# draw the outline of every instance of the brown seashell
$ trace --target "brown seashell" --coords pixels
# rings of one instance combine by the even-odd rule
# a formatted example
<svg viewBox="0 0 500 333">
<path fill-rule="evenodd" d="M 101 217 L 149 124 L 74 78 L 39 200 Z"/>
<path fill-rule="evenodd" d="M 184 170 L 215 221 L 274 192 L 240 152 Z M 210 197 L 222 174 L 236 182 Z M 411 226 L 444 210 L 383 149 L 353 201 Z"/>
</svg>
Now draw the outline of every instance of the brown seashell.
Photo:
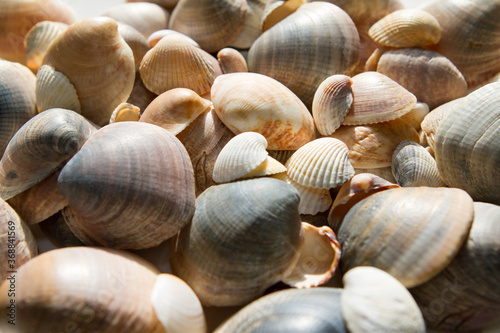
<svg viewBox="0 0 500 333">
<path fill-rule="evenodd" d="M 43 63 L 43 59 L 50 44 L 58 35 L 66 30 L 69 25 L 61 22 L 47 21 L 43 21 L 34 25 L 26 34 L 24 38 L 24 44 L 27 50 L 26 57 L 26 64 L 35 74 Z"/>
<path fill-rule="evenodd" d="M 231 48 L 224 48 L 217 53 L 217 58 L 220 64 L 223 74 L 238 72 L 248 72 L 247 64 L 245 59 L 241 53 L 235 49 Z"/>
<path fill-rule="evenodd" d="M 58 248 L 67 247 L 81 246 L 85 246 L 73 233 L 65 222 L 63 217 L 61 211 L 60 211 L 55 214 L 37 224 L 37 225 L 48 239 L 52 243 Z"/>
</svg>

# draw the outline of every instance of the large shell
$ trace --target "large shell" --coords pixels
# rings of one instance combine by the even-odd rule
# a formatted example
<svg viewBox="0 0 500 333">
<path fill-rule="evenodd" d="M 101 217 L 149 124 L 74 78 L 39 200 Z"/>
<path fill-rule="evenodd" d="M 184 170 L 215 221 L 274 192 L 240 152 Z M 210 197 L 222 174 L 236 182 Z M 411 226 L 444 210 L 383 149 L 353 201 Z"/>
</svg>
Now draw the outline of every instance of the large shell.
<svg viewBox="0 0 500 333">
<path fill-rule="evenodd" d="M 293 13 L 262 34 L 252 45 L 248 54 L 248 62 L 249 70 L 267 75 L 279 81 L 292 90 L 309 108 L 312 104 L 314 93 L 323 80 L 335 73 L 350 75 L 358 62 L 359 52 L 359 37 L 355 26 L 350 17 L 337 6 L 324 2 L 313 2 L 302 5 Z"/>
<path fill-rule="evenodd" d="M 112 19 L 104 17 L 95 17 L 82 20 L 72 25 L 51 43 L 44 60 L 44 64 L 52 66 L 55 70 L 64 74 L 75 88 L 81 105 L 81 113 L 88 119 L 101 126 L 107 123 L 113 110 L 121 103 L 126 101 L 133 88 L 135 76 L 135 66 L 133 54 L 130 48 L 119 34 L 117 23 Z"/>
<path fill-rule="evenodd" d="M 225 47 L 229 46 L 236 38 L 242 30 L 244 26 L 247 13 L 247 2 L 243 0 L 180 0 L 174 9 L 169 24 L 169 28 L 180 32 L 192 38 L 201 45 L 199 46 L 208 52 L 216 52 Z"/>
<path fill-rule="evenodd" d="M 78 238 L 88 245 L 100 245 L 117 248 L 134 249 L 153 247 L 171 237 L 189 222 L 193 214 L 195 201 L 193 170 L 188 154 L 178 139 L 167 131 L 155 125 L 139 122 L 117 122 L 104 127 L 93 135 L 77 154 L 63 167 L 58 179 L 59 189 L 69 202 L 70 206 L 64 212 L 72 230 Z"/>
<path fill-rule="evenodd" d="M 74 155 L 84 143 L 96 130 L 93 125 L 80 115 L 72 111 L 63 109 L 52 109 L 43 112 L 32 118 L 19 129 L 9 143 L 3 157 L 0 161 L 0 196 L 6 200 L 20 193 L 41 181 L 52 173 L 61 165 Z"/>
<path fill-rule="evenodd" d="M 43 59 L 50 44 L 57 36 L 68 28 L 68 24 L 60 22 L 48 21 L 43 21 L 34 25 L 25 35 L 24 41 L 27 52 L 26 57 L 26 64 L 35 74 L 43 62 Z"/>
<path fill-rule="evenodd" d="M 35 100 L 35 85 L 36 79 L 33 73 L 23 65 L 0 59 L 0 155 L 0 159 L 8 143 L 12 137 L 23 124 L 36 115 Z"/>
<path fill-rule="evenodd" d="M 373 266 L 381 269 L 392 275 L 408 288 L 416 286 L 432 278 L 448 265 L 459 250 L 467 236 L 472 222 L 474 213 L 472 199 L 466 192 L 459 189 L 420 187 L 402 187 L 376 193 L 361 201 L 351 208 L 345 217 L 338 233 L 338 238 L 343 250 L 341 265 L 344 272 L 355 266 Z"/>
<path fill-rule="evenodd" d="M 500 179 L 498 175 L 500 171 L 500 110 L 498 106 L 500 102 L 500 82 L 495 82 L 487 85 L 473 92 L 452 106 L 448 115 L 441 120 L 435 139 L 435 155 L 440 175 L 444 182 L 449 186 L 461 188 L 468 192 L 476 200 L 500 204 Z"/>
<path fill-rule="evenodd" d="M 268 142 L 268 149 L 296 149 L 314 139 L 316 135 L 312 116 L 300 99 L 286 87 L 277 81 L 264 75 L 253 73 L 231 73 L 217 77 L 211 90 L 211 95 L 214 108 L 223 123 L 236 134 L 243 132 L 252 131 L 262 134 Z"/>
</svg>

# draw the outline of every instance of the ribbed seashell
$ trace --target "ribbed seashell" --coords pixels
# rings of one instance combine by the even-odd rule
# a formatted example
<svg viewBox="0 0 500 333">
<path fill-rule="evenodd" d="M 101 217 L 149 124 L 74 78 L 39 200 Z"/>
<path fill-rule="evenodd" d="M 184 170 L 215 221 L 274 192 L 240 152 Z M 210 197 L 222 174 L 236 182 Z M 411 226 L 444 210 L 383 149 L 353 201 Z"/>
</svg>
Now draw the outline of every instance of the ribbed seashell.
<svg viewBox="0 0 500 333">
<path fill-rule="evenodd" d="M 215 162 L 212 177 L 215 182 L 220 183 L 228 182 L 244 178 L 252 178 L 286 172 L 285 166 L 271 157 L 266 150 L 267 144 L 265 137 L 258 133 L 254 132 L 245 132 L 237 135 L 228 142 L 220 152 Z"/>
<path fill-rule="evenodd" d="M 341 141 L 337 139 L 324 137 L 314 140 L 299 148 L 288 160 L 286 164 L 287 174 L 291 179 L 301 185 L 309 187 L 324 189 L 334 188 L 343 184 L 349 180 L 354 174 L 354 170 L 349 158 L 349 152 L 347 146 Z"/>
<path fill-rule="evenodd" d="M 153 32 L 167 28 L 170 16 L 169 12 L 160 6 L 150 2 L 140 2 L 136 3 L 127 3 L 119 4 L 108 9 L 100 15 L 112 18 L 118 22 L 121 22 L 131 26 L 141 33 L 147 39 Z"/>
<path fill-rule="evenodd" d="M 16 272 L 22 265 L 38 254 L 37 242 L 29 228 L 21 219 L 14 209 L 4 200 L 0 199 L 0 255 L 5 259 L 1 261 L 0 272 L 0 277 L 2 281 L 8 281 L 10 286 L 11 282 L 15 284 L 15 279 L 6 280 L 11 274 Z M 6 327 L 6 321 L 0 327 Z M 6 297 L 7 293 L 1 296 Z"/>
<path fill-rule="evenodd" d="M 392 79 L 380 73 L 370 71 L 358 74 L 352 77 L 352 83 L 351 87 L 354 100 L 350 110 L 344 118 L 343 125 L 363 125 L 389 121 L 398 118 L 411 111 L 416 105 L 417 101 L 414 95 Z"/>
<path fill-rule="evenodd" d="M 165 9 L 170 10 L 174 8 L 177 4 L 179 0 L 149 0 L 148 2 L 154 3 L 165 8 Z M 143 0 L 126 0 L 126 2 L 143 2 Z"/>
<path fill-rule="evenodd" d="M 0 195 L 5 201 L 36 184 L 51 174 L 59 167 L 76 153 L 84 143 L 96 130 L 93 124 L 75 112 L 63 109 L 52 109 L 43 112 L 30 119 L 18 130 L 9 143 L 3 157 L 0 161 Z"/>
<path fill-rule="evenodd" d="M 151 49 L 144 56 L 140 66 L 140 71 L 142 79 L 146 87 L 153 92 L 159 95 L 167 90 L 181 87 L 193 90 L 201 96 L 210 91 L 211 86 L 215 78 L 215 69 L 208 55 L 200 49 L 196 47 L 188 40 L 180 35 L 172 34 L 164 37 Z"/>
<path fill-rule="evenodd" d="M 246 0 L 180 0 L 172 12 L 169 23 L 169 28 L 180 32 L 192 38 L 207 52 L 216 52 L 225 47 L 229 46 L 241 32 L 244 26 L 248 8 Z"/>
<path fill-rule="evenodd" d="M 222 122 L 236 134 L 252 131 L 262 134 L 268 142 L 268 148 L 276 150 L 285 149 L 297 149 L 316 137 L 313 119 L 307 108 L 296 95 L 285 86 L 277 81 L 265 75 L 254 73 L 230 73 L 217 77 L 211 89 L 211 98 L 216 112 Z"/>
<path fill-rule="evenodd" d="M 355 168 L 355 175 L 361 174 L 364 173 L 370 173 L 382 178 L 391 183 L 392 183 L 396 184 L 397 182 L 392 172 L 392 168 L 393 167 L 389 166 L 388 167 L 376 168 Z"/>
<path fill-rule="evenodd" d="M 441 39 L 441 27 L 437 19 L 427 12 L 423 10 L 415 8 L 408 8 L 395 11 L 387 15 L 372 25 L 368 32 L 371 38 L 376 42 L 384 46 L 400 48 L 409 47 L 417 47 L 432 44 L 436 44 Z"/>
<path fill-rule="evenodd" d="M 73 85 L 80 101 L 82 115 L 100 126 L 108 123 L 111 113 L 121 103 L 126 101 L 132 90 L 135 78 L 135 66 L 133 54 L 130 48 L 119 34 L 117 23 L 112 19 L 104 17 L 95 17 L 82 20 L 72 25 L 51 43 L 44 60 L 44 64 L 52 66 L 55 70 L 64 74 Z"/>
<path fill-rule="evenodd" d="M 369 173 L 361 173 L 355 175 L 341 187 L 330 209 L 328 216 L 328 223 L 335 232 L 338 232 L 342 221 L 344 217 L 350 209 L 350 208 L 360 201 L 373 194 L 388 189 L 401 187 L 398 185 L 390 182 L 382 177 Z"/>
<path fill-rule="evenodd" d="M 112 123 L 126 121 L 139 121 L 141 115 L 140 114 L 140 109 L 136 106 L 130 103 L 122 103 L 117 106 L 117 107 L 113 112 L 111 115 L 109 122 L 110 124 Z"/>
<path fill-rule="evenodd" d="M 341 297 L 341 309 L 343 317 L 349 332 L 391 332 L 396 333 L 403 332 L 426 333 L 426 327 L 423 316 L 417 304 L 408 290 L 399 281 L 389 274 L 375 267 L 362 267 L 353 268 L 345 273 L 343 277 L 344 288 Z"/>
<path fill-rule="evenodd" d="M 35 102 L 36 98 L 35 91 L 36 78 L 32 72 L 26 67 L 20 64 L 0 59 L 0 156 L 1 158 L 8 143 L 21 126 L 36 114 Z"/>
<path fill-rule="evenodd" d="M 248 66 L 250 71 L 267 75 L 281 82 L 291 90 L 310 108 L 316 89 L 325 79 L 333 74 L 341 74 L 350 75 L 358 63 L 359 55 L 359 36 L 355 26 L 350 17 L 337 6 L 324 2 L 311 2 L 301 6 L 294 12 L 265 32 L 253 43 L 249 50 L 248 57 Z"/>
<path fill-rule="evenodd" d="M 457 0 L 439 0 L 430 2 L 421 8 L 433 15 L 438 21 L 442 28 L 442 36 L 438 44 L 432 47 L 436 51 L 451 60 L 464 76 L 470 88 L 475 88 L 484 83 L 500 71 L 500 63 L 498 59 L 500 55 L 500 24 L 498 20 L 500 13 L 500 4 L 498 0 L 461 1 Z"/>
<path fill-rule="evenodd" d="M 455 99 L 466 95 L 467 91 L 467 82 L 462 74 L 450 60 L 437 52 L 421 48 L 404 48 L 406 49 L 388 50 L 381 54 L 376 65 L 376 70 L 392 79 L 414 94 L 419 102 L 423 102 L 429 105 L 429 109 L 433 109 L 442 104 Z"/>
<path fill-rule="evenodd" d="M 312 106 L 312 113 L 318 132 L 322 135 L 327 136 L 333 133 L 340 126 L 351 107 L 353 101 L 352 88 L 351 90 L 352 81 L 349 76 L 338 74 L 329 77 L 320 84 L 314 96 Z"/>
<path fill-rule="evenodd" d="M 244 307 L 215 329 L 216 333 L 276 332 L 292 332 L 298 329 L 305 332 L 324 332 L 347 333 L 340 307 L 340 301 L 343 290 L 339 288 L 329 288 L 291 289 L 283 290 L 271 293 L 256 300 Z"/>
<path fill-rule="evenodd" d="M 500 177 L 498 177 L 500 170 L 500 110 L 498 106 L 500 102 L 500 82 L 496 82 L 487 85 L 471 93 L 455 104 L 447 115 L 439 124 L 435 139 L 435 155 L 440 175 L 443 180 L 448 186 L 461 188 L 468 192 L 476 201 L 485 201 L 500 205 Z"/>
<path fill-rule="evenodd" d="M 152 33 L 147 39 L 149 47 L 152 48 L 164 37 L 168 35 L 175 34 L 180 35 L 184 37 L 191 42 L 194 46 L 200 48 L 199 44 L 190 37 L 177 31 L 169 29 L 162 29 Z"/>
<path fill-rule="evenodd" d="M 342 126 L 333 133 L 330 137 L 335 138 L 346 144 L 349 149 L 349 158 L 354 168 L 380 168 L 392 165 L 392 155 L 397 146 L 403 141 L 410 141 L 419 142 L 419 136 L 416 130 L 404 120 L 398 119 L 377 124 L 353 126 Z"/>
<path fill-rule="evenodd" d="M 425 103 L 423 103 L 417 102 L 416 107 L 413 109 L 408 113 L 402 116 L 401 119 L 407 122 L 408 123 L 418 131 L 420 131 L 422 122 L 428 114 L 429 114 L 430 110 L 429 106 Z"/>
<path fill-rule="evenodd" d="M 359 202 L 351 208 L 345 217 L 338 233 L 338 238 L 343 250 L 341 266 L 344 272 L 356 266 L 373 266 L 388 272 L 408 288 L 421 284 L 435 276 L 451 262 L 467 237 L 473 218 L 474 212 L 472 199 L 465 191 L 453 188 L 403 187 L 391 189 L 374 194 Z"/>
<path fill-rule="evenodd" d="M 245 304 L 261 296 L 268 287 L 280 281 L 301 287 L 316 286 L 327 281 L 332 275 L 340 254 L 340 249 L 333 233 L 329 228 L 315 228 L 310 225 L 301 224 L 298 209 L 300 198 L 298 192 L 291 186 L 280 180 L 264 177 L 218 185 L 210 187 L 197 198 L 195 214 L 191 223 L 186 228 L 182 229 L 173 243 L 171 254 L 171 264 L 173 272 L 188 283 L 196 293 L 204 305 L 224 306 Z M 325 255 L 319 256 L 313 254 L 319 252 Z M 227 207 L 236 207 L 229 211 Z"/>
<path fill-rule="evenodd" d="M 299 7 L 307 2 L 306 0 L 271 0 L 267 2 L 262 15 L 261 22 L 261 31 L 264 32 L 297 10 Z"/>
<path fill-rule="evenodd" d="M 248 72 L 248 69 L 246 61 L 244 57 L 240 52 L 235 49 L 231 48 L 224 48 L 217 53 L 217 58 L 220 64 L 223 73 L 225 74 L 237 72 Z"/>
<path fill-rule="evenodd" d="M 206 326 L 202 307 L 193 291 L 182 281 L 170 274 L 159 274 L 158 269 L 148 262 L 129 253 L 89 247 L 70 247 L 46 252 L 29 261 L 18 270 L 16 277 L 16 329 L 23 331 L 57 332 L 66 330 L 70 327 L 76 327 L 86 332 L 128 332 L 132 333 L 147 332 L 155 333 L 170 332 L 205 332 Z M 3 309 L 10 300 L 2 294 L 0 301 Z M 6 293 L 8 289 L 7 283 L 3 283 L 0 290 Z"/>
<path fill-rule="evenodd" d="M 286 164 L 287 160 L 291 157 L 296 150 L 268 150 L 270 156 L 279 161 L 280 163 L 285 164 Z"/>
<path fill-rule="evenodd" d="M 136 69 L 138 70 L 143 57 L 150 48 L 146 37 L 138 31 L 133 27 L 127 24 L 118 21 L 118 31 L 127 44 L 131 49 L 133 53 Z"/>
<path fill-rule="evenodd" d="M 184 88 L 175 88 L 166 91 L 153 100 L 144 111 L 139 120 L 140 121 L 154 124 L 163 128 L 175 135 L 179 134 L 183 130 L 201 114 L 211 109 L 211 105 L 210 101 L 200 97 L 197 93 L 190 89 Z"/>
<path fill-rule="evenodd" d="M 66 4 L 53 0 L 26 0 L 22 1 L 10 0 L 6 0 L 0 2 L 0 58 L 25 64 L 26 60 L 26 49 L 24 45 L 24 38 L 27 32 L 36 24 L 43 21 L 53 21 L 71 24 L 75 21 L 75 14 L 71 8 Z"/>
<path fill-rule="evenodd" d="M 262 17 L 267 1 L 268 0 L 246 0 L 247 4 L 247 11 L 245 21 L 243 28 L 235 40 L 231 42 L 229 46 L 239 49 L 244 50 L 248 49 L 253 43 L 261 34 L 261 21 Z"/>
<path fill-rule="evenodd" d="M 40 112 L 54 108 L 61 108 L 81 113 L 81 108 L 80 101 L 74 86 L 64 74 L 54 69 L 54 67 L 47 65 L 42 65 L 37 72 L 36 81 L 36 104 L 38 112 Z"/>
<path fill-rule="evenodd" d="M 85 244 L 127 249 L 137 249 L 153 247 L 171 237 L 189 222 L 193 214 L 195 195 L 193 169 L 186 150 L 175 136 L 158 126 L 140 122 L 117 122 L 104 127 L 94 134 L 81 149 L 62 169 L 58 179 L 59 190 L 69 202 L 69 207 L 63 211 L 67 222 L 74 233 Z"/>
<path fill-rule="evenodd" d="M 441 187 L 445 186 L 444 182 L 441 180 L 435 159 L 433 157 L 423 146 L 415 142 L 407 141 L 403 141 L 398 146 L 394 152 L 393 156 L 392 169 L 395 178 L 400 186 L 418 186 Z"/>
<path fill-rule="evenodd" d="M 498 322 L 500 291 L 498 283 L 500 261 L 498 240 L 500 236 L 500 230 L 498 222 L 500 218 L 500 207 L 489 203 L 474 202 L 474 220 L 467 241 L 450 264 L 438 275 L 424 284 L 410 290 L 421 309 L 429 329 L 437 329 L 441 331 L 466 332 L 478 331 L 491 332 L 496 330 L 488 330 L 489 326 Z"/>
<path fill-rule="evenodd" d="M 43 59 L 50 44 L 58 35 L 66 30 L 69 25 L 61 22 L 47 21 L 43 21 L 34 25 L 26 34 L 24 38 L 24 44 L 26 48 L 26 64 L 35 74 L 43 63 Z"/>
</svg>

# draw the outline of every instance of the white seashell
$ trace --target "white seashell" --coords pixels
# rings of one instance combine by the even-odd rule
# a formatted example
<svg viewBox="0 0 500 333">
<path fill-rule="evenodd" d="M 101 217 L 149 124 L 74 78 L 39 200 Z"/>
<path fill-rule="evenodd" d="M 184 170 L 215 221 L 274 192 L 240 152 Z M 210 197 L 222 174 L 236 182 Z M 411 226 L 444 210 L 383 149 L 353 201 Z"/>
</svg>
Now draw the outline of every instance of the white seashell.
<svg viewBox="0 0 500 333">
<path fill-rule="evenodd" d="M 81 113 L 81 107 L 76 90 L 73 85 L 63 73 L 55 70 L 52 66 L 46 65 L 42 65 L 37 73 L 36 88 L 36 101 L 38 113 L 53 108 L 61 108 Z"/>
</svg>

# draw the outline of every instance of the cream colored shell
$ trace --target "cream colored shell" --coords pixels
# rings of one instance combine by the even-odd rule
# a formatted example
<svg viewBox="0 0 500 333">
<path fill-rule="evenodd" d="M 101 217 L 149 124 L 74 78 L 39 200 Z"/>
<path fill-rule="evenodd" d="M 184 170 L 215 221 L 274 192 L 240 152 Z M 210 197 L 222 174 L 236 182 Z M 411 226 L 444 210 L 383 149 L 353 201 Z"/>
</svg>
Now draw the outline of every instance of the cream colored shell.
<svg viewBox="0 0 500 333">
<path fill-rule="evenodd" d="M 47 65 L 42 65 L 37 72 L 36 81 L 36 102 L 38 113 L 55 107 L 71 110 L 81 114 L 81 105 L 75 88 L 66 75 L 54 69 L 54 67 Z"/>
</svg>

